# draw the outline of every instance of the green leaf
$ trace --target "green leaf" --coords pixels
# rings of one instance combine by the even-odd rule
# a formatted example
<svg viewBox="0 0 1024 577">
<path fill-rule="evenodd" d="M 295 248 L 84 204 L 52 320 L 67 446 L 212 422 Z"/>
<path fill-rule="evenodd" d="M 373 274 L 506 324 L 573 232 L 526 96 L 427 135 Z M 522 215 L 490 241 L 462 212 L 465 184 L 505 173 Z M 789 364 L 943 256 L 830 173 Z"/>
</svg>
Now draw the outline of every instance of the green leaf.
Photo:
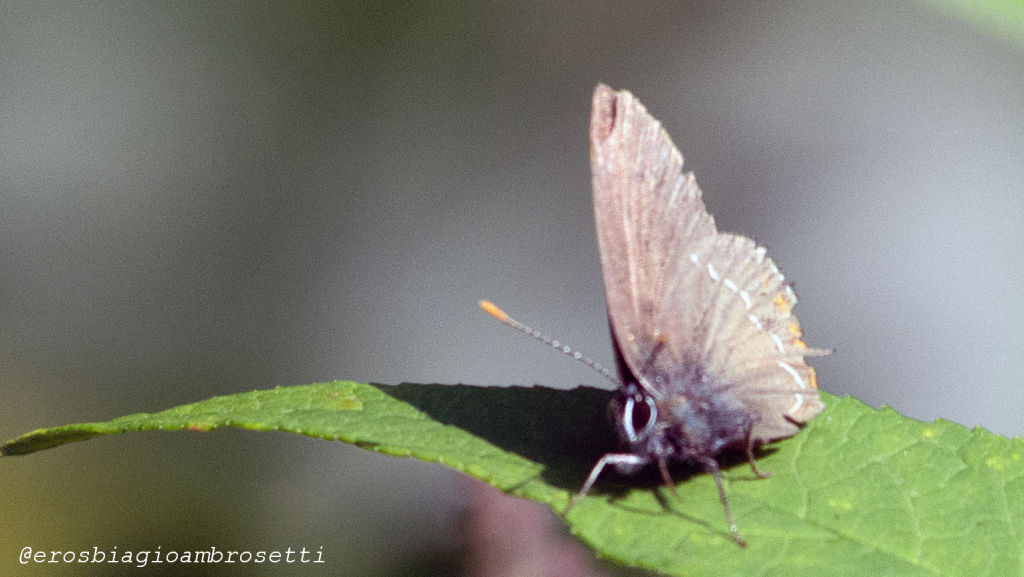
<svg viewBox="0 0 1024 577">
<path fill-rule="evenodd" d="M 944 420 L 926 424 L 906 418 L 889 409 L 875 410 L 857 401 L 824 394 L 828 408 L 795 437 L 763 449 L 758 465 L 774 474 L 770 479 L 756 479 L 741 456 L 724 464 L 727 489 L 736 521 L 750 546 L 743 550 L 732 542 L 711 476 L 681 468 L 675 471 L 681 501 L 660 485 L 657 474 L 625 478 L 609 473 L 567 517 L 572 531 L 604 557 L 674 575 L 805 575 L 996 576 L 1024 574 L 1024 440 L 1001 438 L 981 429 L 970 430 Z M 340 381 L 219 397 L 157 413 L 130 415 L 105 422 L 77 424 L 33 431 L 0 446 L 3 455 L 21 455 L 100 435 L 152 429 L 206 431 L 225 426 L 291 432 L 354 444 L 369 450 L 441 463 L 487 482 L 511 494 L 545 503 L 561 512 L 600 455 L 616 447 L 604 414 L 611 392 L 589 388 L 568 390 L 430 385 L 371 385 Z"/>
</svg>

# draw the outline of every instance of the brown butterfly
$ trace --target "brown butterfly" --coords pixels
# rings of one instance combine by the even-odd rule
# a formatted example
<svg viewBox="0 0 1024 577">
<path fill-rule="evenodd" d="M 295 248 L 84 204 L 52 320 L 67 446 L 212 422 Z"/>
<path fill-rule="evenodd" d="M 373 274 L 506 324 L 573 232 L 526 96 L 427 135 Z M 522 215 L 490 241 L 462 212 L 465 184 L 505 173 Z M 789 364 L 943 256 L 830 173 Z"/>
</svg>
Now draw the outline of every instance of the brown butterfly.
<svg viewBox="0 0 1024 577">
<path fill-rule="evenodd" d="M 606 454 L 598 461 L 566 513 L 590 490 L 607 465 L 627 474 L 654 463 L 668 487 L 675 489 L 668 467 L 673 460 L 695 464 L 714 476 L 731 533 L 738 544 L 745 545 L 733 520 L 717 458 L 724 450 L 744 450 L 757 477 L 767 477 L 755 465 L 753 450 L 761 444 L 791 436 L 823 409 L 813 369 L 803 358 L 832 352 L 808 347 L 792 310 L 797 298 L 763 248 L 747 237 L 718 232 L 692 173 L 683 173 L 683 158 L 661 125 L 631 93 L 599 85 L 593 96 L 590 138 L 594 206 L 608 311 L 619 374 L 619 389 L 609 408 L 625 451 Z M 489 303 L 483 308 L 507 324 L 533 332 Z"/>
</svg>

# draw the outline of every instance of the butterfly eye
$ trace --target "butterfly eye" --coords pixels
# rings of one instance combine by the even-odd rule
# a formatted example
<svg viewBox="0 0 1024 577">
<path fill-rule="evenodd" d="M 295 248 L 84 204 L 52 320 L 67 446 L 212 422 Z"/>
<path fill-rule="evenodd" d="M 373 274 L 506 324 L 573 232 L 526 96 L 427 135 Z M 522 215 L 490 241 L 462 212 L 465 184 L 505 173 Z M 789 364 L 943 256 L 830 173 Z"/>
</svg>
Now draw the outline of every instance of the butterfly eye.
<svg viewBox="0 0 1024 577">
<path fill-rule="evenodd" d="M 653 428 L 657 417 L 657 409 L 652 397 L 641 394 L 633 394 L 627 398 L 622 408 L 621 425 L 627 439 L 631 443 L 636 443 L 639 439 L 648 435 Z"/>
</svg>

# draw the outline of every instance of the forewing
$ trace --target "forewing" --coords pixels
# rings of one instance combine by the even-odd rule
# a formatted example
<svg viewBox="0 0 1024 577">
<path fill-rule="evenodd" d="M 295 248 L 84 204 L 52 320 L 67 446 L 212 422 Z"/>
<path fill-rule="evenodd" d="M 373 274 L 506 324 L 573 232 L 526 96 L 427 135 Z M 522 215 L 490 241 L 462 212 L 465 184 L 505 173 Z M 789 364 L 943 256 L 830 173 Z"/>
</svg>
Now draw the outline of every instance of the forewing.
<svg viewBox="0 0 1024 577">
<path fill-rule="evenodd" d="M 715 234 L 714 218 L 707 212 L 692 173 L 683 173 L 683 158 L 663 128 L 628 91 L 617 92 L 600 84 L 594 92 L 590 135 L 594 206 L 609 315 L 613 332 L 625 361 L 635 375 L 640 376 L 650 352 L 643 348 L 659 342 L 665 332 L 658 322 L 663 317 L 656 308 L 662 306 L 667 283 L 678 276 L 685 265 L 681 258 L 688 248 L 701 239 Z M 649 384 L 641 382 L 655 397 L 661 394 Z"/>
</svg>

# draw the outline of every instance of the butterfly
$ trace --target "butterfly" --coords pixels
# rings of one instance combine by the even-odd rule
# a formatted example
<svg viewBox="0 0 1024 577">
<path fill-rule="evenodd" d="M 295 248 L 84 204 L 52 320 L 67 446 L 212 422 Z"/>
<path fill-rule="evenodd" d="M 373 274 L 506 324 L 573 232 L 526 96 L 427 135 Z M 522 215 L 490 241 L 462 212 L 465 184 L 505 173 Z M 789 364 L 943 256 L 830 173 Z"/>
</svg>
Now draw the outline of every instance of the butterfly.
<svg viewBox="0 0 1024 577">
<path fill-rule="evenodd" d="M 668 488 L 676 489 L 668 465 L 679 460 L 697 466 L 714 477 L 729 528 L 737 545 L 746 546 L 733 519 L 717 459 L 725 451 L 743 450 L 756 476 L 768 477 L 756 467 L 754 450 L 764 443 L 790 437 L 825 407 L 819 396 L 814 369 L 807 364 L 804 357 L 829 354 L 830 350 L 811 348 L 804 343 L 799 322 L 792 312 L 797 298 L 776 265 L 751 238 L 718 231 L 705 206 L 693 172 L 683 172 L 684 158 L 660 124 L 629 91 L 615 91 L 602 83 L 594 90 L 590 131 L 593 199 L 606 298 L 618 372 L 618 390 L 609 407 L 623 450 L 602 456 L 564 512 L 574 508 L 609 465 L 624 475 L 655 464 Z M 488 302 L 481 305 L 505 323 L 533 332 Z"/>
</svg>

